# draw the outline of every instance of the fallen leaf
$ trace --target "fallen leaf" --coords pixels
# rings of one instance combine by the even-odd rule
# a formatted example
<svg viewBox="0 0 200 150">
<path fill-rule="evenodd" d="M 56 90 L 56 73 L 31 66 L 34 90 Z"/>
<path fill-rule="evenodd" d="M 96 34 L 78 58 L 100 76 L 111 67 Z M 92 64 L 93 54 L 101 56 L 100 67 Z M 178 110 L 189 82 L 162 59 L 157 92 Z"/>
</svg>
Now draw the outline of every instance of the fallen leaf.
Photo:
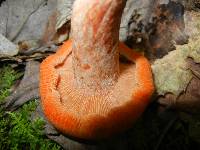
<svg viewBox="0 0 200 150">
<path fill-rule="evenodd" d="M 35 48 L 34 47 L 29 49 L 25 51 L 19 51 L 21 52 L 17 55 L 15 56 L 4 55 L 0 55 L 0 59 L 1 63 L 7 64 L 9 63 L 17 65 L 23 64 L 27 62 L 27 61 L 34 60 L 40 61 L 42 60 L 53 53 L 55 53 L 57 48 L 59 47 L 53 44 L 49 44 L 51 45 L 46 45 L 41 47 Z"/>
<path fill-rule="evenodd" d="M 200 143 L 200 131 L 199 133 L 200 127 L 200 119 L 198 114 L 198 116 L 193 114 L 190 114 L 182 112 L 180 114 L 181 119 L 186 122 L 188 126 L 187 129 L 188 127 L 188 132 L 191 139 L 199 143 Z"/>
<path fill-rule="evenodd" d="M 17 41 L 15 42 L 26 40 L 35 39 L 33 40 L 41 39 L 43 33 L 47 22 L 48 17 L 55 8 L 56 4 L 55 6 L 56 1 L 54 0 L 33 0 L 35 1 L 29 0 L 6 0 L 1 4 L 0 11 L 0 16 L 1 28 L 0 33 L 1 33 L 5 36 L 12 41 Z"/>
<path fill-rule="evenodd" d="M 135 144 L 128 141 L 132 141 L 134 136 L 134 132 L 130 132 L 132 133 L 128 136 L 126 133 L 119 135 L 115 135 L 115 137 L 111 137 L 111 138 L 99 141 L 88 141 L 69 137 L 61 133 L 54 128 L 51 124 L 47 122 L 45 129 L 46 134 L 48 138 L 56 142 L 60 145 L 65 149 L 70 150 L 111 150 L 109 149 L 118 150 L 124 150 L 124 149 L 128 150 L 132 150 Z"/>
<path fill-rule="evenodd" d="M 43 45 L 47 44 L 51 42 L 53 42 L 54 37 L 56 34 L 57 33 L 56 28 L 56 21 L 55 21 L 57 17 L 57 11 L 55 11 L 49 16 L 48 21 L 46 27 L 46 28 L 42 37 L 41 41 Z"/>
<path fill-rule="evenodd" d="M 63 134 L 56 129 L 52 125 L 45 117 L 42 110 L 40 103 L 39 103 L 38 107 L 37 107 L 35 112 L 33 112 L 32 116 L 32 120 L 33 120 L 38 117 L 42 117 L 45 121 L 46 122 L 45 129 L 45 133 L 48 138 L 54 141 L 60 145 L 61 145 L 63 149 L 72 150 L 108 150 L 112 149 L 117 150 L 124 150 L 124 149 L 128 150 L 132 150 L 134 146 L 134 143 L 128 141 L 132 141 L 132 140 L 134 136 L 134 132 L 131 132 L 131 134 L 127 135 L 127 133 L 117 135 L 108 139 L 103 140 L 99 141 L 88 141 L 70 137 L 66 135 Z"/>
<path fill-rule="evenodd" d="M 57 0 L 56 11 L 53 12 L 48 19 L 48 21 L 45 32 L 44 33 L 42 39 L 43 44 L 54 42 L 55 43 L 60 43 L 69 38 L 70 28 L 70 24 L 71 16 L 72 6 L 74 2 L 74 0 Z"/>
<path fill-rule="evenodd" d="M 192 71 L 193 75 L 200 79 L 200 63 L 198 62 L 193 58 L 188 58 L 187 61 L 188 68 Z"/>
<path fill-rule="evenodd" d="M 60 29 L 60 27 L 61 29 L 63 25 L 71 19 L 72 6 L 75 0 L 58 0 L 57 3 L 57 12 L 58 14 L 56 24 L 56 30 Z"/>
<path fill-rule="evenodd" d="M 199 26 L 200 24 L 199 20 L 200 16 L 198 13 L 193 12 L 189 15 L 193 17 L 188 20 L 186 18 L 186 29 L 191 31 L 189 40 L 188 44 L 176 46 L 176 50 L 171 52 L 167 55 L 161 59 L 156 60 L 152 66 L 153 71 L 154 75 L 156 89 L 159 96 L 158 98 L 158 102 L 163 105 L 172 107 L 177 109 L 195 113 L 199 113 L 200 107 L 200 98 L 199 100 L 200 94 L 200 57 L 199 53 L 200 47 L 200 30 Z M 192 20 L 195 22 L 191 23 L 191 21 Z"/>
<path fill-rule="evenodd" d="M 165 0 L 160 1 L 158 0 L 144 0 L 138 1 L 128 0 L 125 7 L 120 27 L 120 40 L 125 41 L 132 47 L 136 48 L 147 49 L 151 59 L 159 58 L 165 55 L 174 48 L 174 41 L 178 44 L 182 44 L 186 43 L 188 38 L 184 30 L 184 17 L 183 19 L 184 11 L 184 7 L 181 2 L 177 2 Z M 44 34 L 43 39 L 44 43 L 48 43 L 48 42 L 53 40 L 57 43 L 61 43 L 63 41 L 69 38 L 70 27 L 70 23 L 72 7 L 74 0 L 58 0 L 57 5 L 57 11 L 52 13 L 51 17 L 49 18 L 48 25 Z M 55 18 L 58 20 L 55 23 Z"/>
<path fill-rule="evenodd" d="M 19 50 L 18 46 L 11 42 L 7 39 L 1 34 L 0 35 L 0 55 L 4 55 L 13 56 L 17 54 Z"/>
<path fill-rule="evenodd" d="M 193 10 L 198 11 L 200 8 L 200 1 L 198 0 L 189 0 L 185 1 L 186 5 L 185 3 L 186 9 L 191 10 Z"/>
<path fill-rule="evenodd" d="M 47 43 L 51 41 L 53 41 L 56 43 L 60 43 L 69 38 L 70 28 L 70 22 L 71 18 L 72 6 L 74 2 L 74 0 L 58 0 L 57 3 L 56 11 L 52 13 L 50 17 L 49 16 L 48 25 L 46 28 L 46 30 L 43 36 L 43 40 L 46 44 Z"/>
<path fill-rule="evenodd" d="M 52 13 L 48 20 L 48 21 L 45 32 L 44 33 L 41 41 L 43 45 L 51 43 L 55 43 L 57 44 L 61 43 L 65 40 L 69 38 L 70 28 L 70 20 L 66 20 L 65 24 L 63 24 L 60 28 L 56 29 L 56 21 L 55 21 L 58 17 L 58 12 L 56 11 Z"/>
<path fill-rule="evenodd" d="M 199 36 L 200 32 L 200 22 L 199 17 L 200 19 L 200 14 L 198 12 L 190 11 L 186 11 L 184 15 L 185 25 L 185 32 L 189 35 L 190 39 L 195 39 Z"/>
<path fill-rule="evenodd" d="M 92 145 L 81 143 L 75 140 L 69 138 L 65 136 L 58 131 L 48 122 L 47 123 L 45 127 L 45 132 L 48 138 L 54 141 L 60 145 L 65 149 L 70 150 L 97 150 L 97 146 L 93 145 Z"/>
<path fill-rule="evenodd" d="M 0 59 L 1 63 L 6 62 L 11 62 L 9 61 L 13 62 L 20 63 L 23 61 L 21 59 L 13 56 L 5 55 L 0 55 Z"/>
<path fill-rule="evenodd" d="M 25 72 L 24 76 L 20 83 L 14 90 L 11 95 L 6 98 L 4 106 L 5 109 L 11 111 L 15 110 L 25 103 L 32 99 L 39 98 L 39 65 L 40 63 L 36 61 L 28 61 L 26 65 Z"/>
<path fill-rule="evenodd" d="M 177 96 L 182 92 L 185 91 L 186 88 L 188 84 L 192 78 L 192 73 L 191 71 L 187 69 L 187 64 L 186 59 L 189 55 L 190 51 L 189 47 L 185 46 L 181 46 L 177 47 L 177 50 L 171 52 L 167 55 L 161 59 L 157 59 L 152 66 L 152 70 L 153 70 L 155 84 L 158 95 L 164 95 L 167 93 L 171 93 Z"/>
<path fill-rule="evenodd" d="M 19 53 L 23 53 L 28 50 L 32 49 L 36 49 L 40 47 L 41 46 L 41 42 L 38 40 L 26 40 L 18 42 L 19 49 Z"/>
<path fill-rule="evenodd" d="M 166 55 L 171 51 L 175 49 L 175 44 L 184 44 L 188 42 L 188 38 L 187 33 L 184 29 L 184 2 L 180 1 L 158 0 L 148 0 L 134 1 L 128 0 L 122 19 L 122 22 L 120 30 L 120 40 L 125 41 L 131 48 L 143 50 L 147 53 L 148 58 L 153 61 L 157 58 L 161 58 Z"/>
</svg>

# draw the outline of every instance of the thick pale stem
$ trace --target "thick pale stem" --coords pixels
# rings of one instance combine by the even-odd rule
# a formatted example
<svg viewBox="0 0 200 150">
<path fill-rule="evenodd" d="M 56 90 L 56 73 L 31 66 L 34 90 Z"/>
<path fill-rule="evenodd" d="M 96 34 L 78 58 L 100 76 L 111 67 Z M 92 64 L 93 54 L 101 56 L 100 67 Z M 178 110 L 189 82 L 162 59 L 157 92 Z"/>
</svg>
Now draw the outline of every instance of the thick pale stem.
<svg viewBox="0 0 200 150">
<path fill-rule="evenodd" d="M 102 89 L 111 85 L 115 83 L 119 75 L 119 53 L 118 49 L 119 35 L 119 31 L 121 18 L 124 6 L 125 6 L 126 0 L 75 0 L 72 16 L 72 24 L 73 62 L 73 66 L 75 78 L 79 87 L 83 88 L 87 87 L 95 90 Z"/>
</svg>

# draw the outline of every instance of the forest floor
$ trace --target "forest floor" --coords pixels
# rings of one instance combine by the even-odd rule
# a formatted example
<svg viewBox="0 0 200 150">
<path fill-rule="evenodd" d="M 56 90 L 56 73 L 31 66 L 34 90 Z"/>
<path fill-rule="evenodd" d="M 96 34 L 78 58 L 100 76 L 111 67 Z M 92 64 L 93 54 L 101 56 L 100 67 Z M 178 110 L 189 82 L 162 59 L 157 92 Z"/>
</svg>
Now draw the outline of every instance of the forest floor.
<svg viewBox="0 0 200 150">
<path fill-rule="evenodd" d="M 134 150 L 174 150 L 179 150 L 200 149 L 200 119 L 194 116 L 183 112 L 179 112 L 171 109 L 167 109 L 163 111 L 161 107 L 154 101 L 148 108 L 141 118 L 136 123 L 131 130 L 127 131 L 127 136 L 132 136 L 132 132 L 133 134 L 132 141 L 128 141 L 128 143 L 134 143 Z M 45 150 L 51 149 L 55 150 L 63 148 L 46 137 L 43 131 L 44 127 L 44 120 L 39 117 L 33 120 L 31 119 L 31 115 L 35 110 L 39 102 L 38 98 L 24 104 L 17 112 L 5 112 L 1 106 L 0 109 L 0 150 L 13 149 L 47 149 Z M 11 89 L 18 81 L 22 76 L 22 70 L 13 69 L 10 65 L 5 65 L 0 68 L 0 100 L 1 104 L 3 103 L 5 98 L 10 94 Z"/>
<path fill-rule="evenodd" d="M 59 150 L 63 149 L 72 150 L 189 150 L 191 149 L 200 150 L 200 91 L 200 20 L 200 0 L 184 0 L 180 1 L 170 0 L 155 1 L 143 0 L 139 1 L 127 0 L 127 4 L 122 20 L 122 26 L 120 29 L 120 40 L 125 42 L 129 47 L 142 50 L 152 64 L 152 71 L 154 78 L 156 90 L 156 97 L 133 127 L 121 135 L 104 141 L 96 142 L 81 142 L 70 138 L 57 131 L 45 118 L 40 107 L 39 82 L 39 67 L 41 62 L 50 55 L 56 52 L 58 46 L 70 37 L 70 30 L 71 26 L 70 21 L 72 6 L 74 0 L 64 0 L 60 1 L 52 0 L 0 0 L 0 107 L 0 150 Z M 187 110 L 178 108 L 182 103 Z M 164 98 L 165 105 L 161 103 L 160 98 Z M 168 94 L 175 96 L 168 100 Z M 193 60 L 187 63 L 188 58 Z M 195 77 L 194 84 L 190 85 Z M 154 65 L 158 60 L 157 67 Z M 185 98 L 182 102 L 181 96 Z M 185 80 L 188 75 L 189 73 L 189 78 Z"/>
</svg>

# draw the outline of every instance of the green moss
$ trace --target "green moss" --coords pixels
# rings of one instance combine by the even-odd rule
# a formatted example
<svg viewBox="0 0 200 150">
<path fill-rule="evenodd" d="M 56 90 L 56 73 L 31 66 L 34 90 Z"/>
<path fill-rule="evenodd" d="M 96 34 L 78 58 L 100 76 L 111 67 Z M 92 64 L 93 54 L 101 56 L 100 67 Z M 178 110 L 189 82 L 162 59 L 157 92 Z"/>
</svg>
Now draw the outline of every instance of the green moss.
<svg viewBox="0 0 200 150">
<path fill-rule="evenodd" d="M 31 120 L 31 115 L 33 111 L 35 111 L 36 108 L 38 104 L 38 100 L 34 100 L 25 105 L 16 112 L 5 112 L 0 106 L 0 150 L 5 150 L 9 149 L 14 150 L 28 149 L 33 150 L 37 149 L 44 150 L 56 150 L 61 149 L 61 147 L 46 137 L 43 131 L 45 123 L 43 119 L 41 118 L 37 118 L 33 120 Z M 16 80 L 20 78 L 22 74 L 16 71 L 10 67 L 6 66 L 0 69 L 0 103 L 4 102 L 5 98 L 10 94 L 10 89 Z"/>
<path fill-rule="evenodd" d="M 8 143 L 11 149 L 28 149 L 33 150 L 38 149 L 47 150 L 52 149 L 56 150 L 61 148 L 56 144 L 50 140 L 46 138 L 44 133 L 43 131 L 45 123 L 45 121 L 41 118 L 40 117 L 35 119 L 32 121 L 30 120 L 32 111 L 34 111 L 36 108 L 38 102 L 36 100 L 24 105 L 19 111 L 20 112 L 15 112 L 9 113 L 9 117 L 11 118 L 11 129 L 9 130 L 8 137 Z"/>
<path fill-rule="evenodd" d="M 0 107 L 0 149 L 2 149 L 2 150 L 7 148 L 8 142 L 8 137 L 7 132 L 9 129 L 9 127 L 10 119 L 4 116 L 4 113 L 2 109 Z"/>
<path fill-rule="evenodd" d="M 0 103 L 4 101 L 3 100 L 10 94 L 10 88 L 14 83 L 17 80 L 15 79 L 19 79 L 22 75 L 23 74 L 16 71 L 9 66 L 4 66 L 4 67 L 0 69 Z"/>
<path fill-rule="evenodd" d="M 18 73 L 13 69 L 9 66 L 4 66 L 4 67 L 0 69 L 0 105 L 4 100 L 10 93 L 10 87 L 13 85 L 14 81 L 20 77 L 20 73 Z M 2 149 L 6 149 L 8 145 L 8 135 L 7 133 L 10 127 L 10 118 L 5 115 L 5 113 L 1 107 L 0 108 L 0 148 Z"/>
</svg>

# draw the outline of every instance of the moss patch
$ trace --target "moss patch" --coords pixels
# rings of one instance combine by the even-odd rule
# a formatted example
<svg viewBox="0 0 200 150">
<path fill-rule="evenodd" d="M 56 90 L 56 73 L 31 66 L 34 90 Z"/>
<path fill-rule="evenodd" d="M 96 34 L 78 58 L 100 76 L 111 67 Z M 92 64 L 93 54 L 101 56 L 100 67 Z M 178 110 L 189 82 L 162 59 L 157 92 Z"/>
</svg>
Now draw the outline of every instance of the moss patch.
<svg viewBox="0 0 200 150">
<path fill-rule="evenodd" d="M 56 150 L 61 149 L 61 147 L 46 137 L 43 131 L 45 122 L 42 118 L 37 118 L 31 122 L 30 118 L 33 111 L 35 111 L 36 107 L 38 104 L 37 100 L 34 100 L 25 105 L 16 112 L 5 112 L 1 106 L 0 109 L 0 149 L 3 150 L 11 149 L 15 150 L 28 149 L 33 150 L 37 149 L 46 150 L 52 149 L 50 150 Z M 14 83 L 22 74 L 16 71 L 10 67 L 6 66 L 0 69 L 0 103 L 3 103 L 5 99 L 10 93 L 10 89 L 11 87 Z"/>
</svg>

